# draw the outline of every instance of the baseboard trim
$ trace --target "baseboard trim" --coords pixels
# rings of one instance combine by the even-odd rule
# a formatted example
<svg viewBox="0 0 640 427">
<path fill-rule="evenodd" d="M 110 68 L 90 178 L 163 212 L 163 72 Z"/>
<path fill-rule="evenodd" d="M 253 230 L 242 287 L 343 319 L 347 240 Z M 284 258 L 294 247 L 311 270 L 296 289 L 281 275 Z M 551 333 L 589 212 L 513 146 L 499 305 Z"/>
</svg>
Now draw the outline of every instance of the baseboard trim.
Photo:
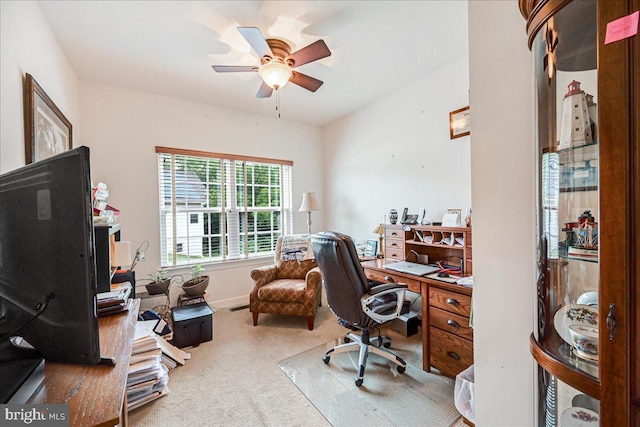
<svg viewBox="0 0 640 427">
<path fill-rule="evenodd" d="M 214 301 L 208 300 L 209 305 L 215 308 L 229 308 L 237 306 L 247 305 L 249 300 L 249 296 L 244 296 L 238 297 L 222 300 Z"/>
</svg>

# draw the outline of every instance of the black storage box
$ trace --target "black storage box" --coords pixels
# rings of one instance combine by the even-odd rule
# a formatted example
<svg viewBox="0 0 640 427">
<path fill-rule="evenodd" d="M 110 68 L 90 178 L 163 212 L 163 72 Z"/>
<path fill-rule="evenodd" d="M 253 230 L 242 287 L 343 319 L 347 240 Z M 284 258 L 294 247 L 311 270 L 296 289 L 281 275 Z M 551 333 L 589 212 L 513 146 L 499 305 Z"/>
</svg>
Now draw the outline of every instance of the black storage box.
<svg viewBox="0 0 640 427">
<path fill-rule="evenodd" d="M 400 316 L 396 319 L 391 322 L 391 329 L 400 334 L 406 337 L 412 336 L 418 332 L 418 328 L 419 322 L 418 316 L 414 312 L 410 312 Z"/>
<path fill-rule="evenodd" d="M 212 341 L 212 317 L 213 311 L 206 302 L 172 308 L 173 336 L 172 344 L 180 348 L 191 346 L 196 346 L 203 342 Z"/>
</svg>

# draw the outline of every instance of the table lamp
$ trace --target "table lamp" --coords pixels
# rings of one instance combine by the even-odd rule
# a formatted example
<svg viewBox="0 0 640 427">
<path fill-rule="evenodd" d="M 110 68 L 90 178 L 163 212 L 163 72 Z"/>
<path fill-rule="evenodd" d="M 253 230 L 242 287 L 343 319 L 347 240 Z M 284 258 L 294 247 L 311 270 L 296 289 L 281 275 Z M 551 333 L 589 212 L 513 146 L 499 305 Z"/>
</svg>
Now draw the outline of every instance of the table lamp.
<svg viewBox="0 0 640 427">
<path fill-rule="evenodd" d="M 316 211 L 321 209 L 320 206 L 315 197 L 315 192 L 304 192 L 303 195 L 303 199 L 302 204 L 298 212 L 307 212 L 308 214 L 307 225 L 308 223 L 308 234 L 311 235 L 311 223 L 312 225 L 311 216 L 311 212 Z"/>
<path fill-rule="evenodd" d="M 378 248 L 376 256 L 376 258 L 384 258 L 383 251 L 382 253 L 383 236 L 385 232 L 385 227 L 381 224 L 380 224 L 375 228 L 376 229 L 372 232 L 379 235 L 379 241 Z"/>
<path fill-rule="evenodd" d="M 111 261 L 111 266 L 124 269 L 132 265 L 131 250 L 131 243 L 127 241 L 118 241 L 113 244 L 113 255 Z"/>
</svg>

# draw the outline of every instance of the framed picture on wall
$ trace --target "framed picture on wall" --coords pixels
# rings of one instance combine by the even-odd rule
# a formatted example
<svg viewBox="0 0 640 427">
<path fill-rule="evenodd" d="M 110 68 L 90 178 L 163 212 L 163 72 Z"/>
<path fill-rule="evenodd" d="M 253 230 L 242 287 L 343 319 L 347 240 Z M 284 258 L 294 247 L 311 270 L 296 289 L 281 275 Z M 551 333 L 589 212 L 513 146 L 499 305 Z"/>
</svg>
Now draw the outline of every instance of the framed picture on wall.
<svg viewBox="0 0 640 427">
<path fill-rule="evenodd" d="M 450 125 L 450 139 L 453 139 L 465 136 L 470 134 L 470 113 L 469 106 L 453 111 L 449 113 Z"/>
<path fill-rule="evenodd" d="M 25 160 L 27 164 L 41 160 L 63 152 L 73 148 L 72 141 L 72 125 L 42 88 L 30 74 L 26 74 L 24 88 L 24 112 L 25 134 Z"/>
</svg>

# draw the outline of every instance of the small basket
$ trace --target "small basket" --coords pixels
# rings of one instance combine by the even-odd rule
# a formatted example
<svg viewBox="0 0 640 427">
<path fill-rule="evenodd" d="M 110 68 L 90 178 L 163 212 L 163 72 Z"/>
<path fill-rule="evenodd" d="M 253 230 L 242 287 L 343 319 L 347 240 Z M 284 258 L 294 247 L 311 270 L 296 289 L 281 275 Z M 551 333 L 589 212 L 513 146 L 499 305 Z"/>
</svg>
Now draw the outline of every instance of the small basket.
<svg viewBox="0 0 640 427">
<path fill-rule="evenodd" d="M 149 295 L 157 295 L 166 293 L 166 292 L 169 287 L 171 279 L 167 279 L 161 282 L 153 282 L 145 285 L 146 288 Z"/>
</svg>

